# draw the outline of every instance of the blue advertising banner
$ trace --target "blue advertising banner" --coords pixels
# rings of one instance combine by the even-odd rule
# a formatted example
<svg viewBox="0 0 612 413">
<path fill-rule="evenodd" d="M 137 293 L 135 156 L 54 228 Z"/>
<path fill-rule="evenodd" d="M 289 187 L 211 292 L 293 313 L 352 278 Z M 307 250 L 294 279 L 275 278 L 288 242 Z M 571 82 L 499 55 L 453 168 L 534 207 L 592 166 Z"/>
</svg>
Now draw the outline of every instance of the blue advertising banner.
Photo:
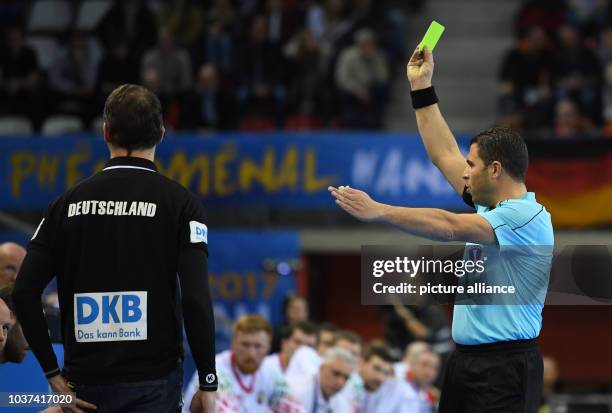
<svg viewBox="0 0 612 413">
<path fill-rule="evenodd" d="M 157 162 L 161 172 L 192 190 L 202 198 L 206 206 L 247 205 L 299 208 L 330 208 L 335 206 L 326 189 L 329 185 L 347 185 L 367 191 L 374 198 L 382 202 L 419 207 L 426 206 L 463 210 L 464 206 L 440 173 L 430 162 L 420 139 L 415 135 L 371 133 L 279 134 L 223 134 L 206 137 L 179 134 L 168 136 L 157 149 Z M 5 137 L 0 139 L 0 209 L 33 209 L 46 207 L 51 200 L 84 178 L 100 170 L 109 155 L 99 135 L 80 135 L 71 137 L 53 138 L 34 137 L 25 139 Z M 459 140 L 463 150 L 467 150 L 467 140 L 463 138 Z"/>
<path fill-rule="evenodd" d="M 209 264 L 211 292 L 214 301 L 218 350 L 228 348 L 231 337 L 232 322 L 243 314 L 256 313 L 263 315 L 274 325 L 281 322 L 281 308 L 284 297 L 296 288 L 296 275 L 292 264 L 300 257 L 298 232 L 294 231 L 257 231 L 223 230 L 216 231 L 212 229 L 209 235 Z"/>
</svg>

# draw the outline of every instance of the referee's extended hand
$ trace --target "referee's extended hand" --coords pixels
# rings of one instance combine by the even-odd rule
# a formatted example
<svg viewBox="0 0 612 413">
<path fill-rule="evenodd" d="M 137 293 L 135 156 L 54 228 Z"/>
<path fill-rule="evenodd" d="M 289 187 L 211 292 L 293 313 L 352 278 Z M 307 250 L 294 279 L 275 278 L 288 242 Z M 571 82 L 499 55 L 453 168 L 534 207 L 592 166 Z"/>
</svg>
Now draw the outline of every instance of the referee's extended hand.
<svg viewBox="0 0 612 413">
<path fill-rule="evenodd" d="M 430 50 L 426 46 L 421 53 L 417 46 L 407 65 L 407 77 L 410 83 L 411 90 L 415 90 L 424 89 L 430 87 L 432 83 L 434 64 L 433 56 Z"/>
<path fill-rule="evenodd" d="M 358 219 L 365 221 L 373 221 L 379 219 L 383 213 L 384 205 L 372 200 L 366 192 L 354 189 L 347 186 L 341 186 L 338 188 L 331 186 L 327 189 L 335 199 L 337 204 L 344 210 Z"/>
<path fill-rule="evenodd" d="M 52 389 L 56 393 L 69 393 L 73 392 L 62 375 L 58 375 L 51 377 L 48 381 Z M 86 413 L 80 408 L 84 408 L 93 410 L 97 410 L 96 406 L 90 403 L 80 399 L 76 398 L 75 407 L 62 407 L 61 411 L 65 413 Z"/>
<path fill-rule="evenodd" d="M 192 413 L 213 413 L 215 410 L 215 392 L 206 392 L 202 390 L 198 390 L 194 395 L 191 401 L 189 412 Z"/>
</svg>

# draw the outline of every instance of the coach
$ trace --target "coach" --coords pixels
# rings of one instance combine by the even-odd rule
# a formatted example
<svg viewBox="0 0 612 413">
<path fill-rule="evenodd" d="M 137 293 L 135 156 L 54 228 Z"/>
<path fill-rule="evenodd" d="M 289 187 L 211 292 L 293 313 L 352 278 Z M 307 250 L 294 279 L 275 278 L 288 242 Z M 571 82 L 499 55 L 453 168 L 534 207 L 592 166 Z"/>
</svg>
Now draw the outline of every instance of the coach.
<svg viewBox="0 0 612 413">
<path fill-rule="evenodd" d="M 359 219 L 382 221 L 414 234 L 432 239 L 467 242 L 463 259 L 494 250 L 486 266 L 485 281 L 497 281 L 491 277 L 500 276 L 509 281 L 523 294 L 530 296 L 527 300 L 491 305 L 455 301 L 452 334 L 458 348 L 448 361 L 439 409 L 440 413 L 478 413 L 482 412 L 517 413 L 536 413 L 542 390 L 542 358 L 535 340 L 539 334 L 542 322 L 541 314 L 548 284 L 554 239 L 550 214 L 536 201 L 535 194 L 526 190 L 525 181 L 528 159 L 527 147 L 521 136 L 509 129 L 497 127 L 481 132 L 472 139 L 469 152 L 464 158 L 437 105 L 438 100 L 431 84 L 434 64 L 432 53 L 426 49 L 421 53 L 416 49 L 408 65 L 407 72 L 420 135 L 430 158 L 465 202 L 476 209 L 476 213 L 458 214 L 438 209 L 396 207 L 375 202 L 365 192 L 346 187 L 329 188 L 339 206 Z"/>
<path fill-rule="evenodd" d="M 182 346 L 183 316 L 188 339 L 198 368 L 200 384 L 191 404 L 193 412 L 213 412 L 213 393 L 217 387 L 214 359 L 214 321 L 207 274 L 207 229 L 203 209 L 198 199 L 182 186 L 158 173 L 154 160 L 155 149 L 164 136 L 161 105 L 156 96 L 139 85 L 123 85 L 112 91 L 105 104 L 103 118 L 103 133 L 111 158 L 100 172 L 83 181 L 52 202 L 28 246 L 26 256 L 18 276 L 13 296 L 18 316 L 27 339 L 54 392 L 74 391 L 79 400 L 75 411 L 95 409 L 111 412 L 178 412 L 182 403 Z M 66 363 L 60 371 L 48 334 L 40 298 L 43 289 L 55 275 L 57 280 Z"/>
</svg>

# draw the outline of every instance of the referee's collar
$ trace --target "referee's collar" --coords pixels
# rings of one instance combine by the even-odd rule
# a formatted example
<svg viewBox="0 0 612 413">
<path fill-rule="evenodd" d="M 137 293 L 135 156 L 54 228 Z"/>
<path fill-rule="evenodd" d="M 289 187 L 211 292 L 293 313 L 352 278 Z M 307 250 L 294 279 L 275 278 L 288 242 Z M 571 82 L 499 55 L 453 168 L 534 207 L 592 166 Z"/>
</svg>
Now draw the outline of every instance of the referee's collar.
<svg viewBox="0 0 612 413">
<path fill-rule="evenodd" d="M 137 157 L 133 157 L 126 156 L 122 157 L 118 157 L 112 158 L 106 162 L 105 166 L 102 171 L 118 169 L 127 169 L 148 170 L 152 172 L 156 172 L 158 171 L 157 167 L 154 162 L 143 158 Z"/>
<path fill-rule="evenodd" d="M 534 201 L 536 200 L 535 193 L 533 192 L 526 192 L 526 193 L 521 196 L 521 197 L 515 199 L 522 200 Z M 491 210 L 495 208 L 505 202 L 512 200 L 513 199 L 506 199 L 497 203 L 494 207 L 490 207 Z"/>
</svg>

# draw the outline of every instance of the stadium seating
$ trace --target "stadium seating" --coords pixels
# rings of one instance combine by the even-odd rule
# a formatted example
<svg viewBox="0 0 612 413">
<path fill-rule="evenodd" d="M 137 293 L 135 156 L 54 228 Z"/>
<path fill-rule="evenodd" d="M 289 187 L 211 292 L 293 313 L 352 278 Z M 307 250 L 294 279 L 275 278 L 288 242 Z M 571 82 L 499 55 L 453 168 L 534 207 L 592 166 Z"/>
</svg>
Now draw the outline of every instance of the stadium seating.
<svg viewBox="0 0 612 413">
<path fill-rule="evenodd" d="M 49 36 L 30 36 L 27 41 L 29 45 L 33 48 L 37 55 L 38 63 L 41 68 L 46 71 L 50 69 L 56 55 L 57 51 L 59 47 L 57 39 L 53 37 Z"/>
<path fill-rule="evenodd" d="M 34 2 L 33 4 L 29 19 L 27 28 L 29 32 L 51 32 L 58 33 L 68 29 L 72 19 L 72 10 L 69 2 L 62 0 L 45 0 Z"/>
<path fill-rule="evenodd" d="M 23 136 L 27 136 L 32 134 L 33 128 L 31 123 L 26 117 L 18 116 L 4 116 L 0 118 L 0 135 Z"/>
<path fill-rule="evenodd" d="M 112 2 L 108 0 L 93 0 L 89 1 L 86 1 L 81 4 L 77 13 L 76 24 L 76 29 L 85 31 L 89 31 L 93 30 L 112 5 Z"/>
<path fill-rule="evenodd" d="M 46 119 L 43 124 L 42 129 L 42 134 L 52 136 L 59 135 L 67 133 L 74 133 L 83 131 L 83 124 L 81 120 L 77 117 L 68 115 L 58 115 L 56 116 L 52 116 Z"/>
</svg>

